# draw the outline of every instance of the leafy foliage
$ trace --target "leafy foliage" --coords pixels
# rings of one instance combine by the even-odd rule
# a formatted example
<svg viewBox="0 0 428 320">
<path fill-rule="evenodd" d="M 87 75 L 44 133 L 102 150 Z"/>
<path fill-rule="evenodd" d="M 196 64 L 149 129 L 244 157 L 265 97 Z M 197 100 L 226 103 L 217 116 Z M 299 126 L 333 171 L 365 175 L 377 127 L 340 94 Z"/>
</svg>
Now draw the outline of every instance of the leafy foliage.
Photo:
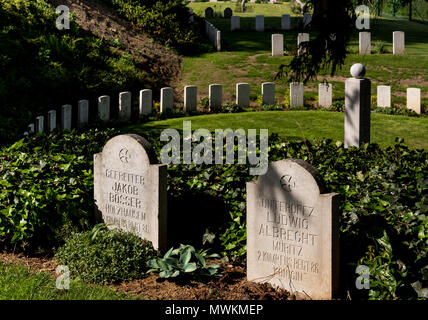
<svg viewBox="0 0 428 320">
<path fill-rule="evenodd" d="M 30 249 L 36 249 L 37 246 L 51 248 L 61 243 L 62 239 L 72 232 L 84 230 L 90 227 L 93 223 L 93 198 L 87 195 L 93 195 L 93 154 L 100 151 L 105 142 L 115 134 L 113 130 L 99 131 L 95 129 L 82 133 L 53 133 L 49 135 L 40 135 L 20 140 L 11 146 L 0 151 L 0 243 L 17 245 Z"/>
<path fill-rule="evenodd" d="M 67 239 L 66 243 L 57 252 L 56 257 L 61 264 L 68 266 L 72 277 L 78 277 L 88 283 L 104 284 L 130 280 L 140 278 L 146 271 L 146 262 L 157 254 L 149 241 L 143 240 L 137 236 L 131 233 L 122 231 L 118 229 L 108 230 L 104 224 L 94 226 L 93 230 L 76 234 Z"/>
<path fill-rule="evenodd" d="M 195 277 L 199 279 L 208 277 L 219 276 L 219 265 L 207 265 L 206 259 L 213 258 L 219 258 L 219 255 L 215 254 L 208 254 L 207 251 L 201 251 L 197 252 L 191 245 L 180 245 L 180 247 L 176 249 L 172 248 L 165 254 L 163 258 L 155 258 L 148 261 L 147 266 L 151 268 L 148 272 L 150 273 L 155 272 L 159 272 L 159 276 L 162 278 L 173 278 L 187 276 Z"/>
</svg>

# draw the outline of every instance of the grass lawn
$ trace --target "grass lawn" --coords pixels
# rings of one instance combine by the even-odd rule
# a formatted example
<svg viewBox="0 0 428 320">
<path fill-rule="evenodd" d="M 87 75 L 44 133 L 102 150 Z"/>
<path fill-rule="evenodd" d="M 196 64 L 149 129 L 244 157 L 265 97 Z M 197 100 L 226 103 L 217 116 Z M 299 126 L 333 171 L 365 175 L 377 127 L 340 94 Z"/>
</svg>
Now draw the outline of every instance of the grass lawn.
<svg viewBox="0 0 428 320">
<path fill-rule="evenodd" d="M 135 299 L 122 293 L 118 293 L 107 287 L 91 285 L 87 285 L 79 280 L 71 280 L 69 290 L 60 290 L 56 288 L 56 279 L 46 272 L 36 273 L 31 272 L 25 267 L 21 265 L 12 265 L 0 263 L 0 300 L 114 300 Z"/>
<path fill-rule="evenodd" d="M 251 95 L 255 97 L 261 93 L 261 82 L 272 81 L 280 64 L 286 64 L 292 59 L 291 55 L 274 58 L 270 56 L 272 33 L 283 33 L 286 52 L 292 53 L 296 48 L 298 30 L 284 31 L 276 30 L 280 25 L 280 14 L 291 13 L 287 4 L 248 4 L 254 9 L 250 12 L 245 14 L 233 13 L 241 16 L 241 26 L 243 30 L 230 32 L 230 19 L 218 18 L 210 19 L 212 23 L 222 31 L 222 52 L 215 52 L 184 58 L 184 69 L 182 81 L 176 85 L 181 86 L 193 84 L 198 86 L 199 98 L 206 97 L 208 93 L 208 85 L 214 83 L 223 84 L 224 100 L 233 100 L 235 95 L 235 84 L 239 82 L 248 82 L 251 86 Z M 350 77 L 349 70 L 351 65 L 358 62 L 365 64 L 367 69 L 367 78 L 372 79 L 372 95 L 376 95 L 376 85 L 390 85 L 392 90 L 392 104 L 404 106 L 406 102 L 406 88 L 411 87 L 417 87 L 422 89 L 422 105 L 428 108 L 428 25 L 399 19 L 372 19 L 371 24 L 373 55 L 358 55 L 358 29 L 354 34 L 348 49 L 349 53 L 344 68 L 338 71 L 335 77 L 330 78 L 328 70 L 323 70 L 318 77 L 317 81 L 310 81 L 305 87 L 305 100 L 317 100 L 317 88 L 319 81 L 326 79 L 334 84 L 334 100 L 343 100 L 344 94 L 344 79 Z M 397 30 L 404 31 L 406 35 L 406 55 L 392 55 L 392 33 Z M 265 14 L 266 32 L 254 32 L 255 14 Z M 277 101 L 282 102 L 287 89 L 286 79 L 277 82 Z M 190 3 L 196 13 L 203 14 L 205 8 L 214 3 Z M 376 54 L 376 48 L 379 42 L 383 43 L 388 53 Z M 217 3 L 217 6 L 221 5 L 223 9 L 229 6 L 234 9 L 236 3 Z"/>
<path fill-rule="evenodd" d="M 269 111 L 265 112 L 248 112 L 233 114 L 217 114 L 188 117 L 149 122 L 142 124 L 128 126 L 125 131 L 144 135 L 148 130 L 158 133 L 167 128 L 182 130 L 183 121 L 192 121 L 192 129 L 205 128 L 209 130 L 230 128 L 235 129 L 241 128 L 246 129 L 269 129 L 269 133 L 277 133 L 287 139 L 294 140 L 305 138 L 311 140 L 330 138 L 334 140 L 343 141 L 344 137 L 344 113 L 320 111 Z M 373 113 L 371 119 L 371 141 L 384 146 L 393 145 L 396 137 L 405 138 L 405 143 L 411 147 L 428 149 L 428 140 L 426 136 L 428 132 L 428 118 L 418 118 L 403 116 L 395 116 Z"/>
</svg>

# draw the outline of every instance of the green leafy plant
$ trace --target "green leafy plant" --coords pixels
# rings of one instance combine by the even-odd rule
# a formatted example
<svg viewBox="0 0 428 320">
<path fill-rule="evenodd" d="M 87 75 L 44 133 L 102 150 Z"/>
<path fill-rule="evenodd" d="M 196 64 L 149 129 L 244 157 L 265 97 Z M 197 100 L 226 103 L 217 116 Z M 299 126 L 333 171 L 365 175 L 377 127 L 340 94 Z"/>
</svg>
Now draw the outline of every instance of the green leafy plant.
<svg viewBox="0 0 428 320">
<path fill-rule="evenodd" d="M 176 249 L 172 248 L 165 254 L 163 258 L 155 258 L 148 261 L 147 266 L 151 268 L 148 273 L 159 272 L 159 276 L 162 278 L 173 278 L 185 276 L 194 277 L 200 279 L 206 277 L 220 276 L 219 270 L 220 266 L 215 264 L 207 265 L 206 259 L 215 258 L 219 258 L 219 255 L 215 254 L 208 254 L 207 251 L 201 251 L 197 252 L 191 245 L 180 245 L 180 247 Z"/>
<path fill-rule="evenodd" d="M 72 277 L 78 277 L 88 283 L 104 284 L 141 278 L 145 273 L 147 269 L 146 264 L 148 260 L 156 256 L 156 252 L 153 248 L 151 243 L 131 233 L 122 231 L 118 229 L 109 230 L 104 224 L 94 226 L 92 230 L 82 233 L 75 234 L 68 238 L 65 243 L 58 251 L 56 255 L 58 262 L 69 267 L 70 271 Z"/>
</svg>

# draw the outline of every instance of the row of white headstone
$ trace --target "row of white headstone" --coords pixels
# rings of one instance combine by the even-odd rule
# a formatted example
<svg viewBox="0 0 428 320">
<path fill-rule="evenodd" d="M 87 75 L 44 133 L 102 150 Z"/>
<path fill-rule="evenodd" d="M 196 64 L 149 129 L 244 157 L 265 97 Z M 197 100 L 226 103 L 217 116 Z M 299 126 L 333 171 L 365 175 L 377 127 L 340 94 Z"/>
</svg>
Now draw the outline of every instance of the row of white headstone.
<svg viewBox="0 0 428 320">
<path fill-rule="evenodd" d="M 216 49 L 217 51 L 221 51 L 221 31 L 218 29 L 212 24 L 206 20 L 205 21 L 205 31 L 208 38 Z"/>
<path fill-rule="evenodd" d="M 272 34 L 271 40 L 272 56 L 276 57 L 284 55 L 284 38 L 283 34 Z M 398 31 L 393 32 L 393 54 L 405 54 L 405 36 L 404 32 Z M 359 50 L 360 54 L 371 54 L 371 32 L 360 32 L 359 37 Z M 297 45 L 300 46 L 301 42 L 306 42 L 310 40 L 310 36 L 309 33 L 299 33 L 297 39 Z M 301 49 L 299 47 L 299 53 Z"/>
<path fill-rule="evenodd" d="M 289 30 L 292 28 L 290 15 L 286 14 L 285 14 L 281 16 L 281 29 L 284 30 Z M 255 20 L 256 27 L 256 31 L 258 31 L 263 32 L 265 28 L 264 17 L 263 15 L 256 15 Z M 232 16 L 231 19 L 231 31 L 238 30 L 240 30 L 240 16 Z M 308 14 L 305 14 L 303 18 L 303 22 L 304 26 L 307 26 L 312 20 L 312 15 Z"/>
<path fill-rule="evenodd" d="M 405 33 L 401 31 L 397 31 L 393 32 L 393 54 L 405 54 Z M 360 32 L 359 35 L 359 53 L 362 54 L 371 54 L 371 47 L 372 49 L 371 40 L 371 33 L 369 32 Z"/>
<path fill-rule="evenodd" d="M 56 110 L 50 110 L 47 114 L 47 128 L 45 128 L 45 116 L 40 116 L 36 117 L 36 121 L 28 126 L 27 134 L 37 132 L 52 131 L 57 128 L 57 119 Z M 139 99 L 139 115 L 142 117 L 151 114 L 153 105 L 152 90 L 148 89 L 140 90 Z M 121 92 L 119 95 L 119 120 L 127 121 L 131 119 L 131 92 Z M 184 86 L 184 103 L 183 112 L 195 111 L 197 108 L 197 86 Z M 211 84 L 209 87 L 209 107 L 211 111 L 221 107 L 223 100 L 222 94 L 224 87 L 220 84 Z M 290 83 L 290 107 L 295 107 L 304 106 L 304 85 L 301 83 Z M 333 87 L 331 83 L 320 83 L 318 90 L 318 102 L 320 107 L 330 107 L 332 104 L 332 99 Z M 246 83 L 236 83 L 236 104 L 241 107 L 248 107 L 250 104 L 250 84 Z M 419 114 L 421 113 L 421 89 L 417 88 L 407 88 L 407 108 L 412 110 Z M 160 103 L 160 112 L 163 113 L 173 109 L 174 101 L 174 90 L 170 87 L 161 88 Z M 77 105 L 77 126 L 82 127 L 87 126 L 89 119 L 89 100 L 80 100 Z M 261 84 L 262 104 L 267 105 L 275 105 L 275 83 L 271 82 L 266 82 Z M 101 121 L 110 121 L 110 96 L 105 95 L 98 98 L 98 115 Z M 382 86 L 377 86 L 377 105 L 380 107 L 391 107 L 391 90 L 390 86 Z M 66 130 L 72 129 L 72 105 L 67 104 L 61 107 L 61 129 Z"/>
</svg>

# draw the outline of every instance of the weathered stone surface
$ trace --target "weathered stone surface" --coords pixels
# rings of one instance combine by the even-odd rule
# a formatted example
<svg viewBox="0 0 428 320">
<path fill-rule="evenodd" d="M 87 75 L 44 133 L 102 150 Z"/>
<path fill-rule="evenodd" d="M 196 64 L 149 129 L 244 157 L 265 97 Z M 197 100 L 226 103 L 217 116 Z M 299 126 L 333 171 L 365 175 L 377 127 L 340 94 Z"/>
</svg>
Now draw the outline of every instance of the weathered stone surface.
<svg viewBox="0 0 428 320">
<path fill-rule="evenodd" d="M 292 159 L 288 159 L 271 163 L 266 174 L 259 177 L 257 181 L 247 182 L 247 276 L 249 281 L 268 282 L 275 286 L 283 288 L 293 293 L 301 293 L 313 299 L 331 299 L 337 294 L 339 277 L 338 194 L 334 193 L 326 193 L 322 180 L 315 168 L 302 160 Z"/>
<path fill-rule="evenodd" d="M 215 46 L 217 50 L 217 51 L 221 51 L 221 31 L 220 31 L 216 29 L 216 39 Z"/>
<path fill-rule="evenodd" d="M 393 32 L 393 54 L 405 54 L 405 33 L 401 31 L 397 31 Z"/>
<path fill-rule="evenodd" d="M 332 99 L 333 85 L 330 83 L 320 83 L 319 86 L 319 94 L 318 92 L 319 100 L 319 106 L 328 108 L 329 107 L 332 105 Z"/>
<path fill-rule="evenodd" d="M 129 121 L 131 118 L 131 92 L 121 92 L 119 95 L 119 119 L 123 121 Z"/>
<path fill-rule="evenodd" d="M 191 111 L 195 111 L 197 108 L 197 86 L 185 86 L 184 91 L 184 111 L 186 112 Z"/>
<path fill-rule="evenodd" d="M 160 108 L 160 112 L 162 113 L 168 111 L 166 110 L 171 110 L 173 109 L 174 97 L 174 93 L 173 88 L 169 87 L 165 87 L 161 89 Z"/>
<path fill-rule="evenodd" d="M 240 29 L 240 16 L 232 16 L 231 19 L 231 31 L 238 30 Z"/>
<path fill-rule="evenodd" d="M 407 108 L 412 110 L 416 112 L 417 114 L 421 114 L 421 89 L 417 88 L 408 88 L 407 91 Z"/>
<path fill-rule="evenodd" d="M 224 10 L 223 17 L 226 18 L 231 18 L 233 14 L 232 10 L 231 8 L 227 8 Z"/>
<path fill-rule="evenodd" d="M 71 130 L 72 126 L 72 106 L 70 105 L 63 105 L 61 109 L 61 124 L 62 130 Z"/>
<path fill-rule="evenodd" d="M 34 123 L 32 123 L 28 125 L 27 129 L 29 133 L 34 133 L 35 131 L 35 127 Z"/>
<path fill-rule="evenodd" d="M 290 30 L 291 28 L 291 24 L 290 15 L 286 14 L 285 14 L 281 16 L 281 29 L 284 30 Z"/>
<path fill-rule="evenodd" d="M 82 100 L 78 101 L 78 115 L 77 124 L 79 128 L 83 127 L 88 125 L 89 121 L 89 101 L 87 100 Z"/>
<path fill-rule="evenodd" d="M 355 146 L 358 147 L 362 144 L 370 142 L 370 120 L 371 88 L 371 81 L 368 79 L 364 79 L 348 78 L 345 83 L 345 126 L 344 124 L 345 147 Z"/>
<path fill-rule="evenodd" d="M 290 83 L 290 107 L 297 107 L 304 106 L 304 88 L 303 83 L 302 83 L 292 82 L 294 83 Z"/>
<path fill-rule="evenodd" d="M 380 107 L 391 107 L 391 87 L 382 85 L 383 86 L 377 86 L 377 106 Z"/>
<path fill-rule="evenodd" d="M 359 35 L 359 50 L 360 54 L 371 54 L 371 33 L 369 32 L 360 32 Z"/>
<path fill-rule="evenodd" d="M 47 123 L 47 124 L 49 132 L 52 132 L 57 127 L 57 123 L 56 110 L 50 110 L 49 112 L 48 110 Z"/>
<path fill-rule="evenodd" d="M 262 15 L 256 15 L 255 19 L 256 27 L 256 31 L 258 31 L 263 32 L 264 30 L 264 16 Z"/>
<path fill-rule="evenodd" d="M 276 57 L 285 55 L 284 54 L 284 38 L 282 34 L 272 34 L 271 40 L 272 46 L 272 56 Z"/>
<path fill-rule="evenodd" d="M 134 233 L 139 236 L 152 242 L 154 247 L 162 251 L 166 251 L 167 231 L 167 165 L 157 164 L 155 153 L 148 141 L 138 135 L 130 134 L 116 136 L 108 141 L 104 147 L 102 153 L 94 154 L 94 196 L 96 207 L 97 218 L 109 225 Z"/>
<path fill-rule="evenodd" d="M 152 90 L 150 89 L 145 89 L 140 91 L 139 102 L 139 113 L 140 117 L 151 114 L 152 112 Z"/>
<path fill-rule="evenodd" d="M 262 83 L 262 103 L 265 105 L 274 105 L 275 103 L 275 83 L 271 82 L 265 82 L 267 83 Z"/>
<path fill-rule="evenodd" d="M 209 107 L 210 111 L 215 110 L 221 107 L 222 103 L 222 85 L 220 84 L 211 84 L 209 87 Z"/>
<path fill-rule="evenodd" d="M 250 104 L 250 85 L 247 83 L 237 83 L 236 86 L 236 104 L 241 107 L 248 107 Z"/>
<path fill-rule="evenodd" d="M 98 99 L 98 117 L 99 117 L 101 121 L 109 121 L 110 119 L 110 97 L 106 95 L 102 96 L 101 95 Z"/>
</svg>

